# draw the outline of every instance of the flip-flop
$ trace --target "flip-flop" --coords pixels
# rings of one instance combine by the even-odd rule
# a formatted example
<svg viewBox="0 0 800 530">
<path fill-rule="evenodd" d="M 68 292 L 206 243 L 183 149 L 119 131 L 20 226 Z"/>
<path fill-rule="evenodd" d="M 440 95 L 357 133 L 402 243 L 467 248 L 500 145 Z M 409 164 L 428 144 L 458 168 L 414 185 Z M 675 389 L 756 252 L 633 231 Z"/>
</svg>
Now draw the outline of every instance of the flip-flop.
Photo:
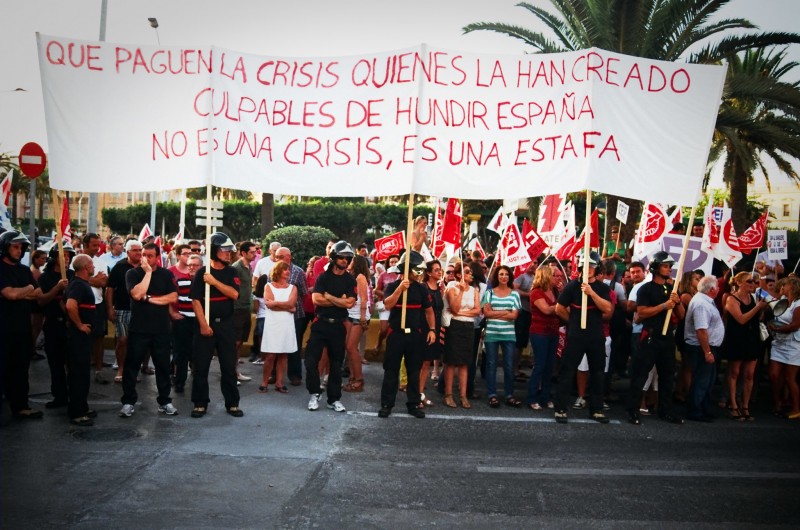
<svg viewBox="0 0 800 530">
<path fill-rule="evenodd" d="M 285 389 L 287 388 L 280 386 L 282 387 L 276 387 L 276 390 L 277 392 L 285 394 L 288 393 L 288 389 Z"/>
</svg>

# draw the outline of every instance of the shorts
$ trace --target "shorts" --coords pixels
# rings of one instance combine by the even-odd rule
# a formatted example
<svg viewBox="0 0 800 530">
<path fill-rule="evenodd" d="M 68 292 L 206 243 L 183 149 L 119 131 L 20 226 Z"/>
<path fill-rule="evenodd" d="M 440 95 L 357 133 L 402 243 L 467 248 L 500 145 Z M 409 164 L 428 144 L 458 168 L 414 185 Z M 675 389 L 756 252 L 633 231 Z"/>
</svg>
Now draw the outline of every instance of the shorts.
<svg viewBox="0 0 800 530">
<path fill-rule="evenodd" d="M 130 322 L 131 316 L 131 310 L 116 310 L 115 312 L 116 316 L 115 321 L 115 329 L 117 337 L 127 337 L 129 333 L 128 330 Z"/>
<path fill-rule="evenodd" d="M 107 329 L 108 321 L 107 317 L 106 302 L 96 303 L 95 307 L 94 320 L 92 324 L 92 329 L 91 336 L 96 339 L 105 337 L 107 333 Z"/>
<path fill-rule="evenodd" d="M 235 337 L 237 341 L 245 342 L 248 340 L 251 328 L 251 311 L 248 309 L 235 309 L 233 315 L 234 338 Z"/>
</svg>

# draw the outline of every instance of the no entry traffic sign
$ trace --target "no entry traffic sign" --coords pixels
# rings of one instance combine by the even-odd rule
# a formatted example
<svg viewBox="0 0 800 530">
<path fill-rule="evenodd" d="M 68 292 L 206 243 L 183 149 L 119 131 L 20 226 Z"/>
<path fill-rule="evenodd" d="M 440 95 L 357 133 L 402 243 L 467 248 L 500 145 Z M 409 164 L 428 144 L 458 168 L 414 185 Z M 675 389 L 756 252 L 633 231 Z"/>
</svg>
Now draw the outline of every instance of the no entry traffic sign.
<svg viewBox="0 0 800 530">
<path fill-rule="evenodd" d="M 34 179 L 40 176 L 44 170 L 46 165 L 46 156 L 42 148 L 39 144 L 30 141 L 21 148 L 19 156 L 19 166 L 22 173 L 28 177 Z"/>
</svg>

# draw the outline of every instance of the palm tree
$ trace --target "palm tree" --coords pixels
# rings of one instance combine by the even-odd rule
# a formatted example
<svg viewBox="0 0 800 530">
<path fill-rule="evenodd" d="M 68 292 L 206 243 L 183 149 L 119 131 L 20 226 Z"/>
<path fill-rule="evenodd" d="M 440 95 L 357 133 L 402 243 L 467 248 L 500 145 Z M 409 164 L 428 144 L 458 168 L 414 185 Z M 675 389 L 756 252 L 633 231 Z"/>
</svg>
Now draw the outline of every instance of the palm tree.
<svg viewBox="0 0 800 530">
<path fill-rule="evenodd" d="M 595 47 L 624 54 L 658 60 L 700 63 L 717 63 L 743 50 L 800 42 L 800 35 L 792 33 L 746 31 L 757 29 L 750 21 L 738 18 L 709 21 L 732 0 L 551 0 L 554 12 L 523 2 L 517 5 L 528 11 L 551 31 L 552 37 L 514 24 L 480 22 L 467 25 L 463 29 L 465 33 L 482 30 L 496 32 L 518 39 L 538 52 L 549 53 L 571 51 Z M 610 195 L 607 201 L 608 212 L 615 212 L 618 198 Z M 629 218 L 638 219 L 639 202 L 631 206 Z M 624 226 L 623 237 L 628 238 L 632 235 L 633 223 Z M 709 41 L 713 37 L 722 37 L 714 42 Z"/>
<path fill-rule="evenodd" d="M 747 219 L 747 187 L 753 180 L 754 174 L 759 168 L 763 174 L 769 190 L 770 184 L 768 168 L 764 164 L 762 157 L 770 158 L 780 171 L 791 179 L 800 182 L 800 178 L 787 157 L 800 160 L 800 82 L 781 82 L 799 63 L 792 61 L 786 62 L 786 50 L 770 50 L 759 48 L 731 56 L 729 60 L 728 76 L 718 117 L 709 161 L 710 165 L 723 157 L 723 180 L 730 189 L 730 202 L 734 227 L 739 234 L 755 219 Z"/>
</svg>

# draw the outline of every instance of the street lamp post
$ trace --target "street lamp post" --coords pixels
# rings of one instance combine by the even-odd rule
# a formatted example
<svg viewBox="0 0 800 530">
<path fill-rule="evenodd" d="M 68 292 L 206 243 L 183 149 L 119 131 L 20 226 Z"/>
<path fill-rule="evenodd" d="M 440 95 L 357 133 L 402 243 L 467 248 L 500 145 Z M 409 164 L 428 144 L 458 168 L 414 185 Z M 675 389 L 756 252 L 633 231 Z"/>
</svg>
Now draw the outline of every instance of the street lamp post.
<svg viewBox="0 0 800 530">
<path fill-rule="evenodd" d="M 97 233 L 97 220 L 98 198 L 98 194 L 95 192 L 89 194 L 87 224 L 87 232 L 93 233 Z M 100 24 L 99 41 L 104 43 L 106 36 L 106 26 L 107 14 L 108 0 L 102 0 L 101 3 Z"/>
<path fill-rule="evenodd" d="M 152 191 L 150 195 L 151 197 L 151 202 L 150 225 L 151 229 L 155 232 L 156 228 L 156 191 Z M 159 47 L 160 47 L 160 39 L 158 31 L 159 24 L 155 17 L 149 17 L 148 20 L 151 27 L 155 30 Z M 161 234 L 162 238 L 166 235 Z"/>
</svg>

